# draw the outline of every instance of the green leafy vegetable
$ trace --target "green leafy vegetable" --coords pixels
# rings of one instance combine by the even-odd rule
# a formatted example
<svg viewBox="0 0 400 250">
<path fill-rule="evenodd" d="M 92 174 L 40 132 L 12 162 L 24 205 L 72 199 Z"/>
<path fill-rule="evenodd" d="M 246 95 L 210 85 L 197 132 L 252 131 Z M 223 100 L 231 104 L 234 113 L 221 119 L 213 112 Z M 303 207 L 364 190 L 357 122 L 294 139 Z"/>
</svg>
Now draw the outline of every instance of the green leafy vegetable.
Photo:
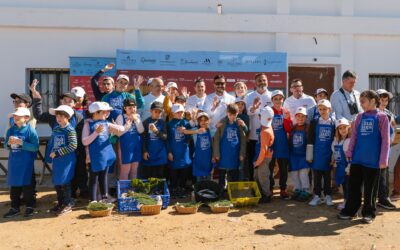
<svg viewBox="0 0 400 250">
<path fill-rule="evenodd" d="M 186 207 L 199 207 L 203 204 L 202 203 L 192 202 L 181 203 L 177 202 L 175 206 Z"/>
<path fill-rule="evenodd" d="M 88 204 L 87 209 L 91 211 L 100 211 L 107 210 L 113 208 L 113 204 L 109 203 L 99 202 L 92 202 Z"/>
<path fill-rule="evenodd" d="M 228 207 L 232 206 L 232 203 L 228 200 L 221 200 L 213 202 L 212 202 L 208 204 L 211 207 Z"/>
</svg>

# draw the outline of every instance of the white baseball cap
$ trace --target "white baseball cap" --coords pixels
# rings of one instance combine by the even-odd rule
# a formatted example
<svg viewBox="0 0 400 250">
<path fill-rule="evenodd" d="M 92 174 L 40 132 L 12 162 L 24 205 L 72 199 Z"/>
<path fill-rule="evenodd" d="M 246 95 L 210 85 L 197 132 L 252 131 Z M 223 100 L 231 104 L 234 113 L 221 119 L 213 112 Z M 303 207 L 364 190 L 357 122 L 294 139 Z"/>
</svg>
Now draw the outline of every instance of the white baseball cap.
<svg viewBox="0 0 400 250">
<path fill-rule="evenodd" d="M 29 116 L 30 118 L 30 110 L 28 108 L 22 107 L 20 107 L 16 109 L 12 114 L 12 115 L 24 117 L 22 116 Z"/>
<path fill-rule="evenodd" d="M 78 86 L 73 88 L 72 87 L 71 91 L 74 95 L 75 94 L 76 97 L 83 98 L 86 93 L 84 89 L 81 87 Z"/>
<path fill-rule="evenodd" d="M 129 84 L 130 80 L 128 76 L 123 74 L 120 74 L 117 78 L 117 82 L 122 79 L 126 79 L 124 80 L 128 81 Z"/>
<path fill-rule="evenodd" d="M 315 95 L 319 95 L 319 94 L 324 92 L 325 93 L 328 95 L 328 91 L 326 89 L 322 88 L 318 88 L 315 93 Z"/>
<path fill-rule="evenodd" d="M 205 117 L 209 118 L 209 115 L 205 112 L 201 112 L 197 114 L 197 119 L 202 118 L 200 117 Z"/>
<path fill-rule="evenodd" d="M 74 110 L 69 106 L 65 105 L 61 105 L 56 108 L 51 108 L 50 107 L 49 112 L 51 115 L 55 115 L 56 111 L 62 111 L 66 112 L 69 116 L 69 118 L 73 116 L 74 112 Z"/>
<path fill-rule="evenodd" d="M 109 106 L 110 105 L 106 102 L 94 102 L 90 104 L 88 109 L 90 113 L 94 113 L 98 111 L 108 111 L 113 110 L 113 108 Z"/>
<path fill-rule="evenodd" d="M 274 90 L 273 92 L 272 90 L 271 97 L 271 98 L 276 97 L 274 96 L 281 95 L 283 97 L 285 97 L 284 93 L 280 90 Z"/>
<path fill-rule="evenodd" d="M 236 103 L 240 102 L 244 102 L 245 104 L 245 98 L 243 97 L 236 97 L 235 102 Z"/>
<path fill-rule="evenodd" d="M 318 105 L 316 106 L 320 106 L 320 105 L 324 106 L 328 108 L 332 108 L 330 101 L 325 99 L 321 99 L 323 100 L 318 101 Z"/>
<path fill-rule="evenodd" d="M 172 107 L 172 112 L 175 113 L 180 112 L 184 112 L 185 110 L 183 106 L 184 105 L 178 104 L 174 104 Z"/>
<path fill-rule="evenodd" d="M 295 115 L 299 114 L 303 114 L 303 115 L 307 116 L 307 111 L 305 107 L 300 107 L 298 108 L 297 109 Z"/>
<path fill-rule="evenodd" d="M 266 127 L 270 127 L 272 123 L 272 119 L 274 115 L 274 111 L 269 107 L 268 106 L 263 108 L 260 111 L 260 121 L 261 125 Z"/>
<path fill-rule="evenodd" d="M 342 125 L 345 125 L 350 126 L 350 125 L 349 121 L 345 118 L 343 118 L 336 120 L 335 125 L 336 129 L 337 128 Z"/>
<path fill-rule="evenodd" d="M 168 83 L 166 86 L 167 91 L 169 88 L 174 88 L 178 89 L 178 86 L 176 82 L 168 82 Z"/>
<path fill-rule="evenodd" d="M 393 98 L 393 94 L 390 92 L 384 89 L 380 89 L 376 90 L 376 93 L 379 95 L 386 94 L 390 97 L 388 98 L 391 99 Z"/>
</svg>

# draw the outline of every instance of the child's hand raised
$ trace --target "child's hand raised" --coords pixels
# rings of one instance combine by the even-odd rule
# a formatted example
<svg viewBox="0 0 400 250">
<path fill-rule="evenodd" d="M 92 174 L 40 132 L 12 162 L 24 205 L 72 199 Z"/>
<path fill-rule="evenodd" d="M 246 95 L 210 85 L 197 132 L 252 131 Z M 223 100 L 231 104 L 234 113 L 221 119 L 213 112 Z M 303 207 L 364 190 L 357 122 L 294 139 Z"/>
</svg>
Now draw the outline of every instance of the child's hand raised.
<svg viewBox="0 0 400 250">
<path fill-rule="evenodd" d="M 133 81 L 134 87 L 135 89 L 139 89 L 140 85 L 143 83 L 144 79 L 142 75 L 137 75 L 133 77 Z"/>
<path fill-rule="evenodd" d="M 290 112 L 286 110 L 283 112 L 284 118 L 285 119 L 290 119 Z"/>
<path fill-rule="evenodd" d="M 106 65 L 105 66 L 103 69 L 104 72 L 108 71 L 112 69 L 114 69 L 112 68 L 116 65 L 114 63 L 110 63 Z"/>
</svg>

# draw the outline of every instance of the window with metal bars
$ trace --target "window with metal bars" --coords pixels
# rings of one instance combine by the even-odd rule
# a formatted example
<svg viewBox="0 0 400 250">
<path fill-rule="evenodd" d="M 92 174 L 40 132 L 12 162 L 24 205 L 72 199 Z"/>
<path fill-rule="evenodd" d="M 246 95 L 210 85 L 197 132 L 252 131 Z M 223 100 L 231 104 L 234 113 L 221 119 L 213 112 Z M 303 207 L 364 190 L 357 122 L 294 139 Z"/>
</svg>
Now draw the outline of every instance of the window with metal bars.
<svg viewBox="0 0 400 250">
<path fill-rule="evenodd" d="M 400 75 L 384 74 L 370 74 L 369 77 L 369 81 L 370 89 L 374 90 L 381 89 L 385 89 L 393 94 L 393 98 L 389 104 L 389 105 L 388 109 L 392 112 L 397 116 L 400 115 Z"/>
<path fill-rule="evenodd" d="M 27 69 L 28 75 L 29 85 L 36 78 L 39 82 L 38 86 L 37 84 L 37 89 L 40 93 L 42 97 L 42 105 L 43 111 L 48 111 L 49 108 L 53 107 L 57 107 L 59 104 L 59 96 L 63 93 L 69 91 L 69 69 Z"/>
</svg>

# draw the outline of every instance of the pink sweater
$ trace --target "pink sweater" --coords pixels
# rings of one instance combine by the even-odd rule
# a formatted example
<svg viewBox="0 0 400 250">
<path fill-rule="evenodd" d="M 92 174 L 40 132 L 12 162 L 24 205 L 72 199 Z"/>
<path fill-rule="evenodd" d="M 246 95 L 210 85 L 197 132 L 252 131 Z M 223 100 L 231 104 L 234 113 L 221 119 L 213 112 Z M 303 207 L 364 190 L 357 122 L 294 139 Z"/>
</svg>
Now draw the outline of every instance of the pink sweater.
<svg viewBox="0 0 400 250">
<path fill-rule="evenodd" d="M 371 111 L 363 112 L 365 113 L 369 115 L 373 115 L 377 112 L 378 112 L 379 126 L 379 130 L 381 134 L 382 139 L 381 144 L 381 148 L 379 164 L 382 165 L 388 166 L 388 160 L 390 144 L 389 122 L 387 117 L 386 114 L 377 110 L 373 110 Z M 361 113 L 357 115 L 357 116 L 352 127 L 352 134 L 348 151 L 346 152 L 346 156 L 350 158 L 352 158 L 353 153 L 357 140 L 357 132 L 362 116 L 363 113 Z"/>
</svg>

